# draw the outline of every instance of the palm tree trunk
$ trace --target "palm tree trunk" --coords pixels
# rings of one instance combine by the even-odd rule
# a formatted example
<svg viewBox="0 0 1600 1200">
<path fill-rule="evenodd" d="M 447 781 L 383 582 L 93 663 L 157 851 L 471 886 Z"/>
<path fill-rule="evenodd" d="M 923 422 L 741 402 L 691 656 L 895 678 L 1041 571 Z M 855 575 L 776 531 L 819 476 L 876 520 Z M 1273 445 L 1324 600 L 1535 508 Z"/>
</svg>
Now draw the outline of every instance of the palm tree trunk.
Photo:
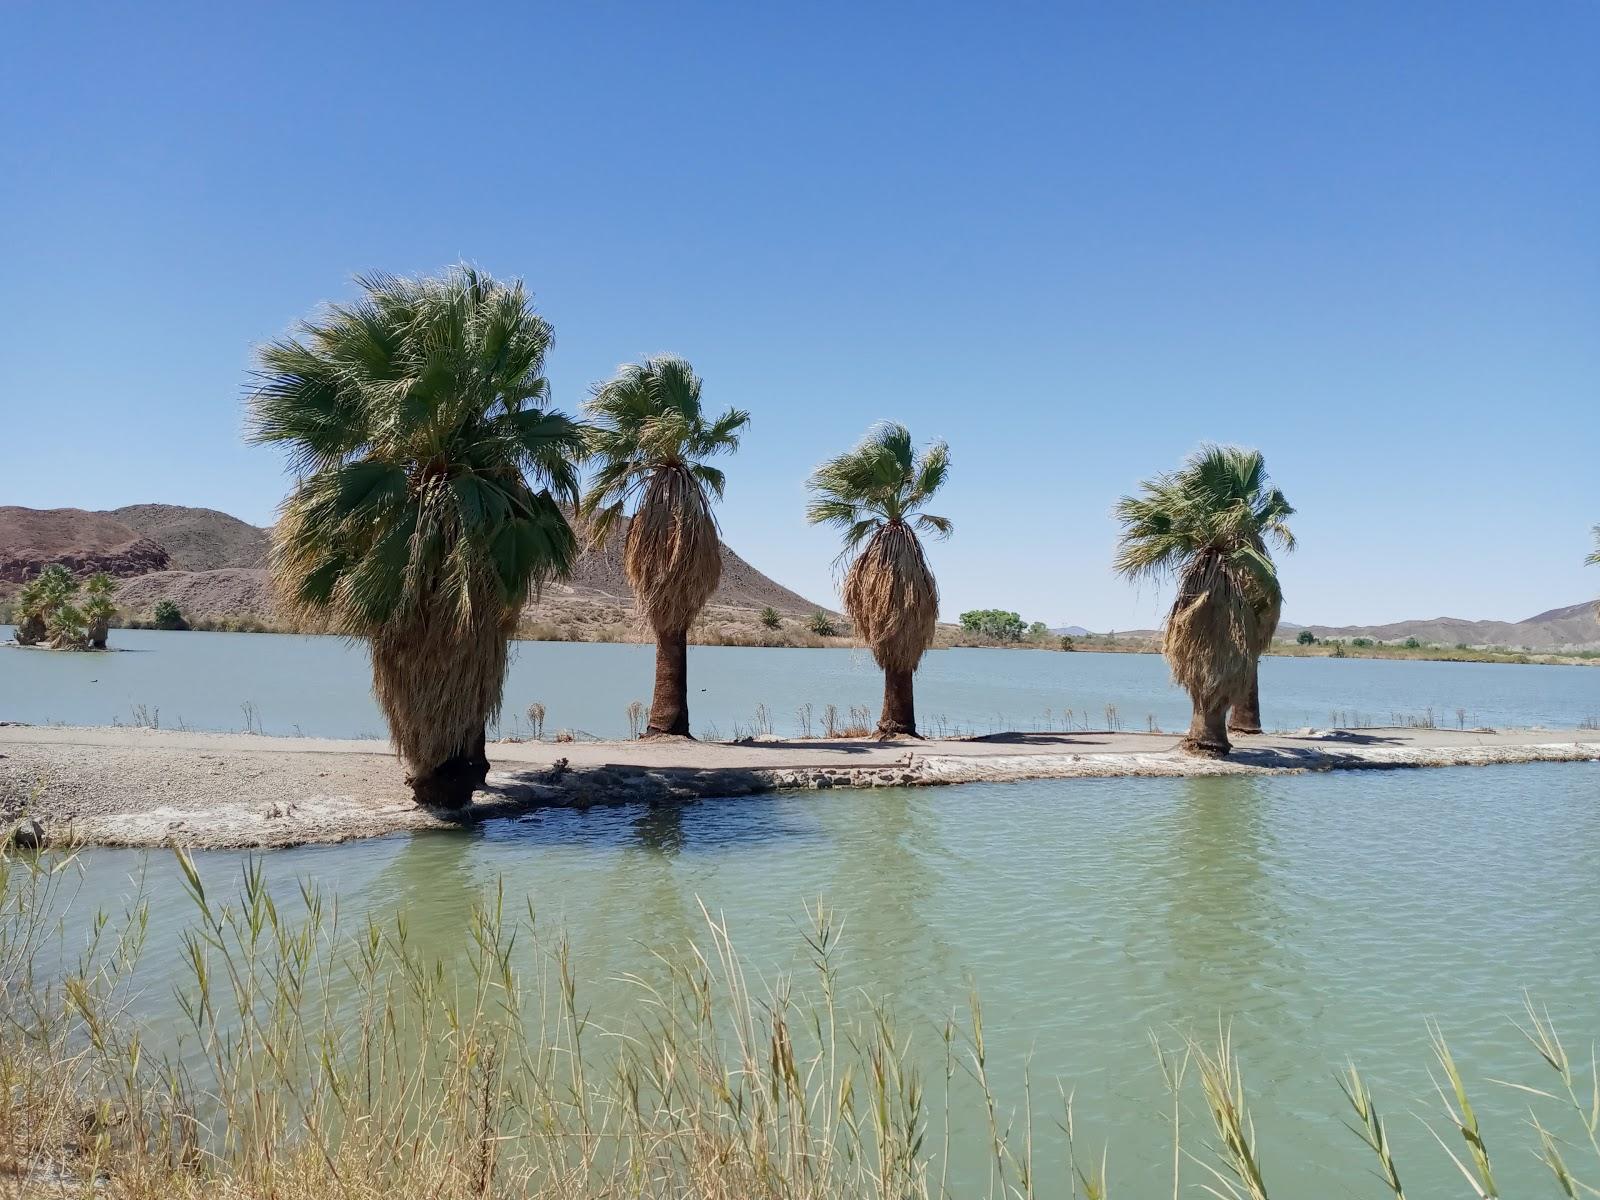
<svg viewBox="0 0 1600 1200">
<path fill-rule="evenodd" d="M 1229 708 L 1225 701 L 1205 710 L 1196 704 L 1189 730 L 1180 747 L 1186 753 L 1207 757 L 1224 757 L 1231 751 L 1232 747 L 1227 735 L 1226 722 Z"/>
<path fill-rule="evenodd" d="M 690 736 L 687 686 L 687 630 L 668 633 L 658 633 L 654 688 L 646 736 Z"/>
<path fill-rule="evenodd" d="M 91 646 L 96 649 L 106 649 L 108 637 L 108 622 L 97 621 L 90 625 L 89 637 Z"/>
<path fill-rule="evenodd" d="M 485 783 L 489 765 L 486 756 L 486 733 L 481 730 L 449 758 L 426 774 L 410 776 L 407 781 L 413 790 L 415 802 L 419 805 L 449 809 L 461 809 L 471 803 L 474 792 Z"/>
<path fill-rule="evenodd" d="M 1262 732 L 1260 705 L 1259 678 L 1259 664 L 1252 669 L 1251 683 L 1247 691 L 1234 705 L 1230 714 L 1227 727 L 1230 732 L 1257 734 Z"/>
<path fill-rule="evenodd" d="M 883 705 L 877 730 L 878 737 L 906 736 L 918 737 L 915 724 L 914 703 L 913 670 L 884 670 L 885 685 Z"/>
</svg>

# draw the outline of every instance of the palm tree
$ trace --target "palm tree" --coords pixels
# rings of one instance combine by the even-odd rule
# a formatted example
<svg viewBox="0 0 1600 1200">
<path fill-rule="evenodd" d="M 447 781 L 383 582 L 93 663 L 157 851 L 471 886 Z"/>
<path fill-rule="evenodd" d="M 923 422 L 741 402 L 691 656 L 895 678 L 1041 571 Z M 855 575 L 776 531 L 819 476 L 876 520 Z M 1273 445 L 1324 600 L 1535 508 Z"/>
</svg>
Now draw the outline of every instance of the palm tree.
<svg viewBox="0 0 1600 1200">
<path fill-rule="evenodd" d="M 736 450 L 750 414 L 732 407 L 710 422 L 701 410 L 701 381 L 683 358 L 663 356 L 622 367 L 613 379 L 596 387 L 586 408 L 591 420 L 587 449 L 599 462 L 581 505 L 594 545 L 605 543 L 631 503 L 635 507 L 625 535 L 623 566 L 641 615 L 654 632 L 657 646 L 654 690 L 645 736 L 689 736 L 687 665 L 687 632 L 720 583 L 722 562 L 718 531 L 710 504 L 724 495 L 725 476 L 703 460 Z"/>
<path fill-rule="evenodd" d="M 844 604 L 860 636 L 868 644 L 885 677 L 884 702 L 877 731 L 880 737 L 917 736 L 914 709 L 913 676 L 935 633 L 938 609 L 938 588 L 925 558 L 917 530 L 944 539 L 953 530 L 950 520 L 920 511 L 947 479 L 950 457 L 946 443 L 936 441 L 916 455 L 907 428 L 887 421 L 874 426 L 856 448 L 817 467 L 808 484 L 813 496 L 806 515 L 811 523 L 833 525 L 844 531 L 844 547 L 838 562 L 849 562 L 842 593 Z"/>
<path fill-rule="evenodd" d="M 65 599 L 52 610 L 48 619 L 49 644 L 53 649 L 66 650 L 87 650 L 90 644 L 88 624 L 81 608 L 69 598 Z"/>
<path fill-rule="evenodd" d="M 107 572 L 102 571 L 91 574 L 84 586 L 85 600 L 81 610 L 87 626 L 87 634 L 90 645 L 97 649 L 106 649 L 110 619 L 116 615 L 116 607 L 112 599 L 115 589 L 114 581 Z"/>
<path fill-rule="evenodd" d="M 569 417 L 550 410 L 543 366 L 552 335 L 520 281 L 500 283 L 468 266 L 435 278 L 362 277 L 356 303 L 331 307 L 258 351 L 259 383 L 249 399 L 252 441 L 287 447 L 296 480 L 274 532 L 271 568 L 280 603 L 304 621 L 369 643 L 375 691 L 418 804 L 464 806 L 486 778 L 485 726 L 498 715 L 510 637 L 530 590 L 569 571 L 578 548 L 560 504 L 575 502 L 583 431 Z"/>
<path fill-rule="evenodd" d="M 74 580 L 66 568 L 59 564 L 50 564 L 18 591 L 15 636 L 18 645 L 34 645 L 44 641 L 50 636 L 50 624 L 57 609 L 69 601 L 75 589 Z"/>
<path fill-rule="evenodd" d="M 1162 649 L 1178 682 L 1190 693 L 1195 713 L 1183 747 L 1193 753 L 1219 757 L 1231 751 L 1226 720 L 1231 705 L 1242 709 L 1239 722 L 1259 731 L 1258 660 L 1275 631 L 1283 599 L 1275 566 L 1266 548 L 1269 541 L 1291 551 L 1296 543 L 1285 521 L 1294 511 L 1279 490 L 1271 486 L 1260 452 L 1208 444 L 1193 454 L 1179 470 L 1141 483 L 1142 495 L 1120 499 L 1114 511 L 1123 528 L 1114 568 L 1128 579 L 1179 577 L 1178 593 L 1165 624 Z"/>
</svg>

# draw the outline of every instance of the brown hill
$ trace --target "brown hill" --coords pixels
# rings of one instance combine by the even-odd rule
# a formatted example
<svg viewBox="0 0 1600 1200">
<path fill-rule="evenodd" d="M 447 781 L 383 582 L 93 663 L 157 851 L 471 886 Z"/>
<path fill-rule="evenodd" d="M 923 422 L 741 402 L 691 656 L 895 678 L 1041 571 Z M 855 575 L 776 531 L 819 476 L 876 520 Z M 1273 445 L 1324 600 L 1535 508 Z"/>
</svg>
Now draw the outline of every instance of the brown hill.
<svg viewBox="0 0 1600 1200">
<path fill-rule="evenodd" d="M 266 564 L 269 532 L 216 510 L 163 504 L 138 504 L 115 509 L 105 515 L 115 518 L 166 551 L 174 569 L 186 571 L 210 571 L 227 568 L 259 568 Z"/>
<path fill-rule="evenodd" d="M 119 605 L 131 615 L 146 615 L 159 599 L 172 599 L 186 615 L 271 621 L 273 613 L 265 568 L 270 532 L 214 510 L 162 504 L 141 504 L 100 513 L 73 509 L 0 508 L 0 581 L 24 581 L 50 562 L 61 562 L 77 573 L 103 569 L 129 580 L 119 591 Z M 603 550 L 584 552 L 569 580 L 549 586 L 529 614 L 546 621 L 563 621 L 576 614 L 589 623 L 597 612 L 631 617 L 632 598 L 622 571 L 621 548 L 625 525 Z M 731 612 L 753 614 L 769 606 L 786 616 L 804 617 L 821 607 L 765 576 L 724 544 L 722 548 L 723 578 L 711 604 Z"/>
<path fill-rule="evenodd" d="M 143 537 L 131 527 L 110 514 L 74 509 L 39 510 L 5 505 L 0 508 L 0 581 L 14 585 L 30 579 L 46 566 L 59 563 L 78 575 L 101 571 L 124 578 L 169 568 L 169 553 L 159 544 Z"/>
</svg>

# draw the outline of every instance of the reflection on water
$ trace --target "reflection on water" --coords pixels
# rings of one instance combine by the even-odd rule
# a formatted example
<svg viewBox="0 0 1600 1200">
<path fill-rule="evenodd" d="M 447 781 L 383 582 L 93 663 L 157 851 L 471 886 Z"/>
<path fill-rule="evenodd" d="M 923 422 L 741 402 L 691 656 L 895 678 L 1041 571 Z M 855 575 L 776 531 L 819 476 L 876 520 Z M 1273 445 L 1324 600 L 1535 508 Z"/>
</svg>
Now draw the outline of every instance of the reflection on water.
<svg viewBox="0 0 1600 1200">
<path fill-rule="evenodd" d="M 1054 1096 L 1054 1079 L 1075 1091 L 1084 1137 L 1107 1138 L 1121 1195 L 1170 1195 L 1161 1087 L 1148 1038 L 1210 1033 L 1229 1021 L 1244 1068 L 1274 1195 L 1363 1194 L 1366 1166 L 1344 1125 L 1332 1070 L 1353 1055 L 1390 1112 L 1409 1196 L 1451 1195 L 1450 1170 L 1426 1130 L 1403 1114 L 1433 1111 L 1424 1019 L 1437 1016 L 1471 1076 L 1538 1082 L 1531 1056 L 1510 1024 L 1525 986 L 1546 1001 L 1574 1047 L 1600 1035 L 1600 803 L 1600 767 L 1583 764 L 1240 779 L 1080 781 L 814 794 L 534 815 L 483 829 L 282 852 L 269 857 L 269 874 L 287 896 L 301 874 L 338 893 L 346 921 L 404 913 L 413 944 L 458 955 L 471 906 L 504 879 L 507 904 L 568 932 L 594 1020 L 615 1029 L 637 1014 L 623 976 L 657 977 L 655 954 L 704 938 L 701 905 L 726 918 L 754 980 L 806 967 L 805 908 L 823 899 L 844 923 L 839 963 L 844 982 L 890 1002 L 934 1082 L 943 1078 L 941 1027 L 975 983 L 982 993 L 991 1065 L 1001 1091 L 1019 1101 L 1025 1060 L 1041 1094 Z M 144 1005 L 170 1013 L 168 970 L 186 911 L 167 859 L 150 858 L 153 913 Z M 1518 1159 L 1525 1109 L 1514 1093 L 1481 1083 L 1473 1099 L 1506 1146 L 1497 1168 L 1522 1181 L 1538 1164 Z M 91 855 L 87 902 L 103 903 L 126 893 L 143 856 L 100 850 Z M 234 887 L 241 856 L 211 852 L 198 858 L 213 893 Z M 983 1160 L 982 1122 L 963 1123 L 953 1145 L 969 1166 Z"/>
</svg>

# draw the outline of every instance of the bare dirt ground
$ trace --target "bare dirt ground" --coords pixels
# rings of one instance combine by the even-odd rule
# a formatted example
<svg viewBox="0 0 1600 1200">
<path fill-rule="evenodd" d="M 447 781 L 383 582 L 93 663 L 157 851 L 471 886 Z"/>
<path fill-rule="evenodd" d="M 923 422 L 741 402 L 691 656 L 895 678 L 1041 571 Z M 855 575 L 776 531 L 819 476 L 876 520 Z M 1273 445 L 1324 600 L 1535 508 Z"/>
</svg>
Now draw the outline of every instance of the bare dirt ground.
<svg viewBox="0 0 1600 1200">
<path fill-rule="evenodd" d="M 489 753 L 495 769 L 471 806 L 461 814 L 421 810 L 412 803 L 400 766 L 385 743 L 105 728 L 0 726 L 0 814 L 10 823 L 28 816 L 42 823 L 49 840 L 125 846 L 276 847 L 463 826 L 543 808 L 638 802 L 676 803 L 706 797 L 821 788 L 904 786 L 1048 778 L 1218 775 L 1558 761 L 1600 761 L 1600 732 L 1535 730 L 1503 732 L 1414 729 L 1308 732 L 1242 738 L 1233 756 L 1218 762 L 1177 753 L 1174 735 L 1121 733 L 1017 734 L 947 741 L 772 741 L 735 744 L 683 741 L 495 743 Z"/>
</svg>

